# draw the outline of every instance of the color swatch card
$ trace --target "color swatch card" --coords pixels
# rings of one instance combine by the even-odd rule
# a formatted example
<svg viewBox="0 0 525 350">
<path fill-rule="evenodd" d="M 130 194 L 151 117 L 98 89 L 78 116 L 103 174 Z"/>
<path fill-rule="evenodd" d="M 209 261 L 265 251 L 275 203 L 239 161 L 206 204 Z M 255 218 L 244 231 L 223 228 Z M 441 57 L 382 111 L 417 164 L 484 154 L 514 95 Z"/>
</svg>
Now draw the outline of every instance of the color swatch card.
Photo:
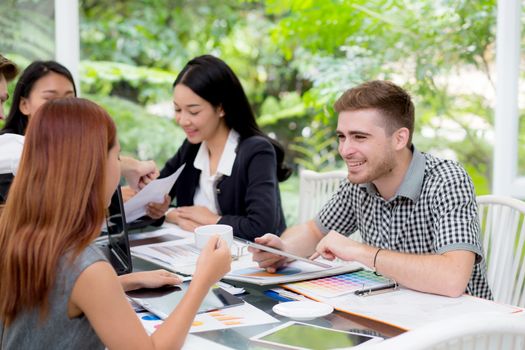
<svg viewBox="0 0 525 350">
<path fill-rule="evenodd" d="M 361 290 L 390 285 L 392 280 L 375 274 L 369 270 L 362 269 L 358 271 L 319 279 L 287 284 L 284 287 L 308 296 L 319 297 L 324 297 L 328 298 L 335 297 Z"/>
</svg>

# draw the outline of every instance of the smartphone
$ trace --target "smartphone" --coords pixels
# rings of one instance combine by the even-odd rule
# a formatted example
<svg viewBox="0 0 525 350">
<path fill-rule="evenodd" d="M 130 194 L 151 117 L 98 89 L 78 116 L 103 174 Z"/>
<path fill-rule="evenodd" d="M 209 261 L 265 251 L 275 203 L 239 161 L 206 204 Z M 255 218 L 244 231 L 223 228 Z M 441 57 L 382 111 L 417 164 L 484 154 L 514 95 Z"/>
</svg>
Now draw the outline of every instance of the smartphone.
<svg viewBox="0 0 525 350">
<path fill-rule="evenodd" d="M 370 335 L 327 328 L 315 325 L 292 321 L 250 338 L 250 340 L 287 349 L 312 350 L 326 350 L 344 348 L 383 341 L 383 338 Z"/>
</svg>

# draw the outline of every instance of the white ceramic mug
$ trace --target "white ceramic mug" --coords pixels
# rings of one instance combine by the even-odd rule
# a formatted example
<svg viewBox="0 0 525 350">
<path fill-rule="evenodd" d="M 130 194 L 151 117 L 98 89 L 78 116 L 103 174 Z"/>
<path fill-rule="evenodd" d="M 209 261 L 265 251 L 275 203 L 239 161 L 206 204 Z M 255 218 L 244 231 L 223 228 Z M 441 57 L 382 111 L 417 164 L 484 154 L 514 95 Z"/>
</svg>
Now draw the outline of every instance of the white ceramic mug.
<svg viewBox="0 0 525 350">
<path fill-rule="evenodd" d="M 222 224 L 213 224 L 211 225 L 206 225 L 197 227 L 194 231 L 195 235 L 195 244 L 199 249 L 203 249 L 207 242 L 212 236 L 217 235 L 221 238 L 227 243 L 228 247 L 231 247 L 233 240 L 233 229 L 231 226 Z"/>
</svg>

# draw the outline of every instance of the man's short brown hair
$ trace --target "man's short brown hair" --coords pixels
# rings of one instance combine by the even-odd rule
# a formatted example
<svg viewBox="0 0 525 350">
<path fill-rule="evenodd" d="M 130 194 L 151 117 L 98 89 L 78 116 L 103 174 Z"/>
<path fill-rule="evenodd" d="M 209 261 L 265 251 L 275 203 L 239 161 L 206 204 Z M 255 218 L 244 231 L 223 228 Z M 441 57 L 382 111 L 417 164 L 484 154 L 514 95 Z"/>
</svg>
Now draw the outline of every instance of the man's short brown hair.
<svg viewBox="0 0 525 350">
<path fill-rule="evenodd" d="M 389 81 L 376 80 L 367 82 L 346 91 L 343 94 L 334 104 L 334 109 L 339 113 L 345 111 L 352 111 L 364 109 L 376 109 L 383 115 L 387 132 L 392 133 L 400 128 L 404 127 L 409 130 L 409 138 L 407 146 L 410 147 L 414 128 L 414 106 L 408 93 L 400 87 Z"/>
<path fill-rule="evenodd" d="M 17 66 L 11 61 L 3 56 L 1 54 L 0 57 L 0 73 L 4 76 L 7 81 L 9 81 L 15 78 L 18 72 Z"/>
</svg>

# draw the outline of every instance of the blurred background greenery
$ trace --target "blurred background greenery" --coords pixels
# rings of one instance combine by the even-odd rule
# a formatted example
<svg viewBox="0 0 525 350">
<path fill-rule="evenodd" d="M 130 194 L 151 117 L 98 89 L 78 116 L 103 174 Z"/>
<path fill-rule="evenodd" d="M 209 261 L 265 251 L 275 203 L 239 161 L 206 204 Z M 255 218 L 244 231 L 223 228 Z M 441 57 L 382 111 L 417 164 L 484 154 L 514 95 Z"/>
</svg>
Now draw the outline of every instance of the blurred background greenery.
<svg viewBox="0 0 525 350">
<path fill-rule="evenodd" d="M 343 91 L 366 80 L 389 79 L 405 87 L 413 96 L 416 106 L 416 130 L 414 141 L 418 149 L 462 162 L 474 180 L 477 194 L 486 194 L 491 190 L 492 166 L 494 89 L 493 76 L 495 44 L 496 3 L 492 0 L 379 0 L 243 0 L 80 0 L 81 78 L 81 93 L 104 106 L 116 120 L 124 153 L 143 159 L 155 159 L 160 166 L 177 150 L 184 136 L 172 120 L 171 85 L 177 73 L 190 58 L 207 53 L 217 55 L 226 61 L 240 77 L 262 128 L 286 146 L 288 162 L 295 167 L 324 171 L 345 167 L 337 154 L 337 142 L 334 131 L 337 117 L 332 108 L 333 102 Z M 22 68 L 33 59 L 53 59 L 53 0 L 2 0 L 0 12 L 10 16 L 0 16 L 1 52 L 17 62 Z M 288 225 L 296 222 L 298 181 L 296 171 L 294 177 L 282 184 L 282 194 Z M 520 157 L 520 174 L 525 174 L 525 157 Z M 520 122 L 521 138 L 525 137 L 524 125 Z M 525 142 L 520 142 L 520 156 L 524 150 Z"/>
</svg>

